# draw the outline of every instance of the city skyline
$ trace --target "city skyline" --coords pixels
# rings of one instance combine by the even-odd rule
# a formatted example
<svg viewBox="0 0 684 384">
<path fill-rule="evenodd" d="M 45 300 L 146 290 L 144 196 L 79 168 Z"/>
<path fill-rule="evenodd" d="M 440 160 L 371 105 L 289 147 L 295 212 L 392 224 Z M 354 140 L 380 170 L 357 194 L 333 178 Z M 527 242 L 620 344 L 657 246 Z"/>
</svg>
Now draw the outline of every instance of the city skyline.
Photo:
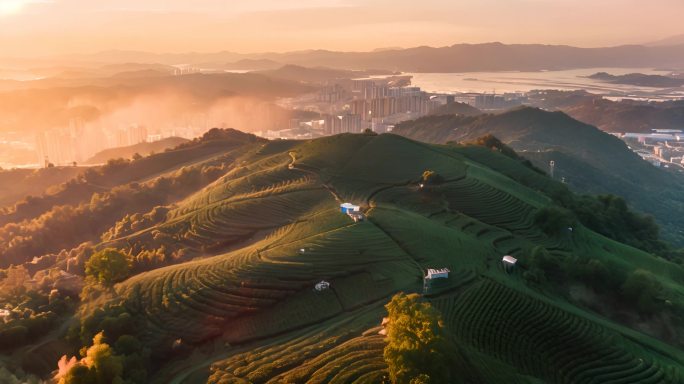
<svg viewBox="0 0 684 384">
<path fill-rule="evenodd" d="M 362 51 L 388 47 L 443 46 L 458 43 L 482 43 L 486 42 L 559 44 L 589 47 L 647 43 L 683 33 L 678 19 L 684 12 L 684 2 L 672 0 L 654 0 L 647 6 L 635 0 L 572 1 L 568 0 L 513 0 L 503 3 L 492 0 L 451 2 L 442 0 L 424 0 L 418 7 L 414 1 L 302 0 L 287 3 L 273 0 L 257 0 L 244 4 L 229 4 L 225 1 L 207 0 L 188 2 L 155 0 L 142 3 L 129 0 L 91 2 L 82 0 L 0 0 L 0 45 L 3 49 L 3 56 L 38 56 L 96 52 L 108 50 L 136 50 L 160 53 L 231 51 L 245 53 L 315 49 Z"/>
</svg>

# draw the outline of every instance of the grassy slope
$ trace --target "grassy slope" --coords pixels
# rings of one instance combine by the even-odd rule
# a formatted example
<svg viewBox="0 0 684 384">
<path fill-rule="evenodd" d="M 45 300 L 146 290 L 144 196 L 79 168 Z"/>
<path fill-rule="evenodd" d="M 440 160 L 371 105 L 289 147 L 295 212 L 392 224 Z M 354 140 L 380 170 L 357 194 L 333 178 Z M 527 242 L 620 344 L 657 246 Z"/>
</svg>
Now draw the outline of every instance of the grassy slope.
<svg viewBox="0 0 684 384">
<path fill-rule="evenodd" d="M 549 291 L 529 288 L 518 274 L 506 275 L 500 265 L 501 254 L 512 254 L 525 261 L 526 250 L 537 244 L 563 256 L 586 255 L 612 261 L 629 271 L 638 267 L 652 271 L 675 296 L 682 297 L 683 269 L 578 227 L 573 237 L 549 238 L 532 225 L 533 213 L 550 201 L 538 191 L 554 187 L 548 179 L 498 154 L 473 153 L 473 149 L 427 145 L 395 136 L 340 135 L 307 142 L 272 142 L 243 159 L 245 166 L 231 170 L 226 176 L 181 203 L 156 230 L 168 232 L 192 247 L 261 230 L 271 235 L 231 252 L 141 274 L 122 283 L 116 288 L 133 313 L 146 319 L 145 340 L 162 353 L 178 338 L 188 345 L 201 346 L 192 357 L 169 362 L 156 377 L 158 382 L 202 382 L 211 375 L 211 382 L 282 382 L 285 378 L 299 382 L 376 382 L 386 368 L 381 360 L 382 342 L 376 335 L 383 312 L 381 306 L 394 291 L 422 291 L 422 274 L 426 268 L 447 266 L 453 271 L 449 279 L 432 287 L 428 295 L 441 310 L 458 342 L 483 373 L 483 382 L 501 382 L 503 376 L 512 382 L 587 382 L 593 376 L 625 382 L 678 382 L 684 354 L 676 348 L 577 307 Z M 367 206 L 368 220 L 357 224 L 338 212 L 339 198 Z M 429 191 L 420 191 L 415 183 L 426 168 L 444 175 L 447 182 Z M 312 285 L 323 278 L 333 283 L 330 291 L 315 292 Z M 527 186 L 514 182 L 527 177 Z M 294 169 L 287 167 L 293 157 Z"/>
<path fill-rule="evenodd" d="M 637 209 L 654 215 L 662 226 L 667 240 L 681 245 L 684 241 L 680 228 L 684 225 L 681 215 L 675 214 L 684 208 L 684 201 L 679 192 L 684 186 L 684 180 L 654 167 L 629 150 L 624 142 L 594 127 L 575 120 L 560 112 L 547 112 L 531 108 L 523 108 L 496 115 L 485 115 L 478 117 L 446 116 L 429 117 L 398 125 L 393 132 L 418 140 L 435 143 L 445 143 L 451 141 L 471 141 L 486 134 L 492 134 L 531 160 L 540 168 L 547 169 L 550 160 L 554 160 L 557 179 L 563 177 L 574 190 L 583 193 L 610 193 L 623 196 Z"/>
<path fill-rule="evenodd" d="M 236 131 L 231 131 L 220 138 L 197 140 L 164 152 L 151 155 L 109 171 L 96 183 L 77 178 L 84 168 L 60 167 L 34 171 L 8 171 L 0 173 L 0 179 L 7 177 L 9 182 L 13 182 L 15 177 L 25 177 L 24 182 L 16 182 L 20 186 L 29 184 L 33 187 L 30 191 L 23 188 L 15 192 L 13 187 L 7 186 L 8 192 L 2 195 L 4 200 L 21 193 L 19 200 L 29 194 L 39 197 L 39 202 L 26 213 L 17 213 L 12 206 L 0 218 L 0 225 L 35 218 L 48 211 L 54 206 L 67 205 L 77 205 L 91 200 L 92 194 L 106 192 L 116 187 L 132 183 L 143 183 L 161 176 L 170 175 L 184 167 L 197 166 L 204 164 L 221 164 L 241 155 L 252 147 L 261 145 L 256 137 Z M 98 171 L 104 167 L 85 168 Z M 71 182 L 71 185 L 61 183 L 66 181 Z M 16 199 L 11 203 L 17 203 Z"/>
</svg>

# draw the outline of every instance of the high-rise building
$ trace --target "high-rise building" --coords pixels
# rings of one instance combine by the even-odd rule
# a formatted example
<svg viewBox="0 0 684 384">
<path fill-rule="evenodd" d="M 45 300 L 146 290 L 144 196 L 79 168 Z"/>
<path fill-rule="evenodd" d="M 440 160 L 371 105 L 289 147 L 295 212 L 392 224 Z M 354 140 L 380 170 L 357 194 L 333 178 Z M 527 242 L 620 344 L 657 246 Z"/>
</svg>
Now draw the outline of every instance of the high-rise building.
<svg viewBox="0 0 684 384">
<path fill-rule="evenodd" d="M 362 133 L 362 121 L 361 116 L 353 114 L 346 114 L 341 116 L 340 121 L 341 119 L 341 129 L 342 133 Z"/>
<path fill-rule="evenodd" d="M 324 132 L 327 135 L 331 135 L 343 133 L 358 133 L 362 132 L 363 128 L 361 116 L 350 113 L 340 115 L 325 115 L 323 120 Z"/>
<path fill-rule="evenodd" d="M 335 115 L 324 115 L 324 134 L 329 135 L 337 134 L 341 132 L 341 121 L 339 117 Z"/>
<path fill-rule="evenodd" d="M 137 124 L 134 124 L 129 127 L 127 131 L 128 139 L 128 145 L 133 145 L 141 143 L 147 141 L 147 130 L 145 126 Z"/>
</svg>

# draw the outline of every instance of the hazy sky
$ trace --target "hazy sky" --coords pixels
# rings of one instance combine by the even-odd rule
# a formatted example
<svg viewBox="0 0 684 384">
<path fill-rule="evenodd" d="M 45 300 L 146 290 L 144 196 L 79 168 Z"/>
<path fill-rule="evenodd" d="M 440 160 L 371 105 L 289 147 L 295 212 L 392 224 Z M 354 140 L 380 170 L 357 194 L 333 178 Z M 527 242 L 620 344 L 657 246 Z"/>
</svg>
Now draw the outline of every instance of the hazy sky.
<svg viewBox="0 0 684 384">
<path fill-rule="evenodd" d="M 240 52 L 282 51 L 315 48 L 342 50 L 369 50 L 380 47 L 405 47 L 421 45 L 443 46 L 461 42 L 547 43 L 583 46 L 600 46 L 645 42 L 683 33 L 684 0 L 365 0 L 125 0 L 0 0 L 0 56 L 40 55 L 58 53 L 93 52 L 112 49 L 143 50 L 155 52 L 205 52 L 225 50 Z"/>
</svg>

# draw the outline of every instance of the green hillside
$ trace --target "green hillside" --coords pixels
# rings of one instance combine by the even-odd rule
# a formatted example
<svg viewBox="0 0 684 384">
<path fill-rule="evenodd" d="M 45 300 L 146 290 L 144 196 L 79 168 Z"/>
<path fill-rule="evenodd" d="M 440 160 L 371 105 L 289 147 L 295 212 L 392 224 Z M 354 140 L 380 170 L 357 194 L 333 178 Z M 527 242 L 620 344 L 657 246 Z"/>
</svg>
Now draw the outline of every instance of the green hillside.
<svg viewBox="0 0 684 384">
<path fill-rule="evenodd" d="M 29 195 L 11 206 L 0 210 L 0 269 L 48 256 L 47 260 L 54 260 L 54 256 L 62 250 L 66 252 L 80 244 L 99 240 L 107 230 L 121 220 L 144 214 L 156 207 L 163 207 L 182 199 L 221 176 L 223 172 L 235 159 L 251 149 L 250 145 L 263 141 L 252 135 L 233 130 L 211 130 L 200 139 L 182 144 L 170 150 L 150 156 L 129 160 L 122 159 L 112 160 L 102 166 L 85 168 L 53 168 L 29 173 L 35 177 L 41 177 L 41 182 L 31 182 L 36 188 L 60 175 L 77 175 L 61 184 L 53 185 L 37 196 Z M 15 171 L 8 171 L 11 176 Z"/>
<path fill-rule="evenodd" d="M 554 233 L 542 228 L 539 217 L 554 204 L 547 192 L 565 187 L 516 160 L 484 148 L 425 144 L 394 135 L 355 135 L 347 134 L 306 141 L 239 141 L 220 177 L 164 208 L 166 213 L 122 220 L 87 252 L 72 251 L 64 263 L 72 267 L 85 261 L 96 250 L 115 247 L 131 257 L 132 275 L 109 290 L 93 284 L 85 289 L 71 331 L 53 330 L 40 341 L 67 340 L 59 352 L 73 356 L 80 347 L 90 347 L 94 335 L 103 331 L 104 340 L 126 363 L 119 374 L 130 382 L 181 383 L 379 383 L 387 373 L 381 322 L 386 313 L 383 306 L 398 291 L 419 293 L 442 313 L 447 330 L 481 383 L 673 383 L 684 382 L 683 268 L 609 239 L 577 224 Z M 645 273 L 658 281 L 658 290 L 649 307 L 634 304 L 647 294 L 631 290 Z M 17 348 L 8 360 L 26 367 L 48 344 Z M 361 205 L 366 217 L 358 223 L 339 211 L 342 201 Z M 449 277 L 425 285 L 423 277 L 429 268 L 450 268 Z M 500 261 L 505 254 L 518 258 L 518 266 L 508 273 Z M 438 181 L 420 185 L 424 170 L 431 170 L 440 176 Z M 165 255 L 164 264 L 149 264 L 149 255 Z M 317 291 L 315 284 L 325 279 L 331 288 Z"/>
<path fill-rule="evenodd" d="M 664 238 L 680 247 L 684 242 L 684 236 L 681 229 L 684 225 L 684 219 L 678 214 L 684 207 L 684 200 L 679 192 L 684 188 L 684 179 L 653 167 L 634 153 L 619 139 L 592 126 L 573 119 L 561 112 L 549 112 L 532 108 L 520 108 L 497 115 L 484 115 L 476 117 L 450 116 L 433 116 L 403 123 L 396 126 L 393 132 L 417 140 L 434 143 L 469 142 L 488 134 L 492 134 L 530 160 L 541 169 L 548 170 L 550 160 L 555 162 L 555 176 L 557 180 L 564 180 L 574 190 L 580 193 L 605 194 L 610 193 L 624 197 L 636 209 L 654 216 L 662 227 Z"/>
<path fill-rule="evenodd" d="M 107 149 L 99 152 L 86 161 L 87 164 L 100 164 L 105 163 L 111 159 L 125 158 L 126 159 L 131 158 L 137 154 L 141 156 L 146 156 L 155 153 L 164 151 L 175 147 L 188 141 L 189 140 L 178 137 L 169 137 L 153 142 L 145 142 L 133 145 Z"/>
</svg>

